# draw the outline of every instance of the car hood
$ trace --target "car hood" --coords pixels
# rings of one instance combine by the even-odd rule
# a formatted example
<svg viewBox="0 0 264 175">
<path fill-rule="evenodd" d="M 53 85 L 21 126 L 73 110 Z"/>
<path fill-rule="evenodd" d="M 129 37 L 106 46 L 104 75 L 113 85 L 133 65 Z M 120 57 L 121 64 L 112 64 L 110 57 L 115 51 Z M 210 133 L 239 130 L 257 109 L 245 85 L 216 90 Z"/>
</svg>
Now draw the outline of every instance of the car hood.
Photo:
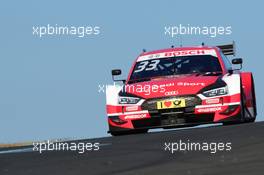
<svg viewBox="0 0 264 175">
<path fill-rule="evenodd" d="M 147 99 L 152 98 L 157 98 L 167 96 L 178 96 L 185 95 L 196 94 L 202 89 L 212 84 L 217 80 L 219 76 L 213 76 L 191 75 L 181 75 L 179 76 L 174 76 L 157 78 L 153 78 L 149 81 L 140 82 L 131 84 L 126 84 L 124 92 L 132 95 Z"/>
</svg>

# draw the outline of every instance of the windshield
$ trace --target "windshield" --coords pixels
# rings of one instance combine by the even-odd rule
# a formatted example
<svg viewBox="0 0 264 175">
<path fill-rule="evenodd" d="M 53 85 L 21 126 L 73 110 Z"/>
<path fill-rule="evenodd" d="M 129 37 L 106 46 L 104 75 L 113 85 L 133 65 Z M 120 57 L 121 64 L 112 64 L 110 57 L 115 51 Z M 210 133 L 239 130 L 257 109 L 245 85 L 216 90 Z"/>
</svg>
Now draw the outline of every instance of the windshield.
<svg viewBox="0 0 264 175">
<path fill-rule="evenodd" d="M 139 79 L 143 80 L 144 79 L 149 79 L 153 77 L 167 76 L 174 75 L 191 74 L 195 73 L 200 74 L 204 74 L 216 72 L 220 72 L 222 71 L 218 58 L 211 55 L 195 55 L 193 56 L 189 56 L 173 57 L 154 59 L 138 62 L 136 64 L 132 73 L 129 81 L 131 81 Z"/>
</svg>

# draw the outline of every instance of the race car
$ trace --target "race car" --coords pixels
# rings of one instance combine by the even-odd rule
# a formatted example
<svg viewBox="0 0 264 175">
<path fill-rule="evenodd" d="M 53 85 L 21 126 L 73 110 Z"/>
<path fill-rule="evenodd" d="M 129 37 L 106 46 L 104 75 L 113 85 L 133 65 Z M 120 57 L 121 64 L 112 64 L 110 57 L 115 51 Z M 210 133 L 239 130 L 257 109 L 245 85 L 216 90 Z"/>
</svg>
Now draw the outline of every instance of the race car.
<svg viewBox="0 0 264 175">
<path fill-rule="evenodd" d="M 244 72 L 240 71 L 242 67 L 242 58 L 235 58 L 230 62 L 227 56 L 231 55 L 235 56 L 235 43 L 217 46 L 206 46 L 204 45 L 192 47 L 173 47 L 166 49 L 152 51 L 148 52 L 144 51 L 137 58 L 133 64 L 127 79 L 122 81 L 114 77 L 121 74 L 121 69 L 116 69 L 112 70 L 112 76 L 115 83 L 106 87 L 106 108 L 108 119 L 109 129 L 108 133 L 114 136 L 135 133 L 144 133 L 153 128 L 172 128 L 214 123 L 233 124 L 249 122 L 254 122 L 257 114 L 255 93 L 253 76 L 251 72 Z M 116 83 L 119 81 L 123 83 Z"/>
</svg>

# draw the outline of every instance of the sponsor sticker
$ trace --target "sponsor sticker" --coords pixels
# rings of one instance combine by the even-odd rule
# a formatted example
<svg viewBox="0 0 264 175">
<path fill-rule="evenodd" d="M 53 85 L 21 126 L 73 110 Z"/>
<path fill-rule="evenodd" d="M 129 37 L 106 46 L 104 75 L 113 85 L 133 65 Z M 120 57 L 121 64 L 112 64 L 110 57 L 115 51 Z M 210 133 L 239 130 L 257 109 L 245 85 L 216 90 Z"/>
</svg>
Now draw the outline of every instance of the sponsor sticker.
<svg viewBox="0 0 264 175">
<path fill-rule="evenodd" d="M 167 100 L 159 101 L 157 103 L 157 109 L 163 109 L 178 108 L 187 106 L 185 104 L 185 99 L 169 99 L 171 100 Z"/>
<path fill-rule="evenodd" d="M 178 50 L 167 52 L 165 52 L 157 54 L 152 54 L 141 56 L 138 58 L 137 62 L 149 60 L 154 59 L 160 58 L 175 57 L 183 56 L 194 55 L 209 55 L 216 56 L 216 53 L 214 49 L 196 49 L 194 50 Z"/>
<path fill-rule="evenodd" d="M 147 116 L 146 112 L 145 114 L 137 114 L 127 115 L 123 118 L 126 119 L 140 119 L 148 117 Z"/>
<path fill-rule="evenodd" d="M 126 109 L 126 111 L 137 111 L 138 110 L 138 106 L 127 106 Z"/>
<path fill-rule="evenodd" d="M 205 103 L 206 101 L 206 104 L 216 104 L 220 103 L 220 99 L 219 98 L 216 98 L 212 99 L 206 99 Z"/>
<path fill-rule="evenodd" d="M 201 108 L 197 109 L 197 112 L 202 113 L 212 112 L 221 111 L 222 109 L 222 107 L 211 107 L 209 108 Z"/>
</svg>

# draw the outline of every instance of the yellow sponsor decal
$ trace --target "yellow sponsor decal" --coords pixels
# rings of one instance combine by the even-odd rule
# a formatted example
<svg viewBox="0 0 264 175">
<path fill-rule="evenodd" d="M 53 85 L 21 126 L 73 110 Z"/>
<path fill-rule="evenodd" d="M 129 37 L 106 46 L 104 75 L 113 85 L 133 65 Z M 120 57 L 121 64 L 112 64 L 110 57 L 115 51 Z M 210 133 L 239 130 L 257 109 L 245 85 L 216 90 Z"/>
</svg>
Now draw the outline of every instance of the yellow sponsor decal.
<svg viewBox="0 0 264 175">
<path fill-rule="evenodd" d="M 171 100 L 167 100 L 159 101 L 157 103 L 157 109 L 163 109 L 178 108 L 185 107 L 186 105 L 185 103 L 185 99 L 169 99 Z"/>
</svg>

